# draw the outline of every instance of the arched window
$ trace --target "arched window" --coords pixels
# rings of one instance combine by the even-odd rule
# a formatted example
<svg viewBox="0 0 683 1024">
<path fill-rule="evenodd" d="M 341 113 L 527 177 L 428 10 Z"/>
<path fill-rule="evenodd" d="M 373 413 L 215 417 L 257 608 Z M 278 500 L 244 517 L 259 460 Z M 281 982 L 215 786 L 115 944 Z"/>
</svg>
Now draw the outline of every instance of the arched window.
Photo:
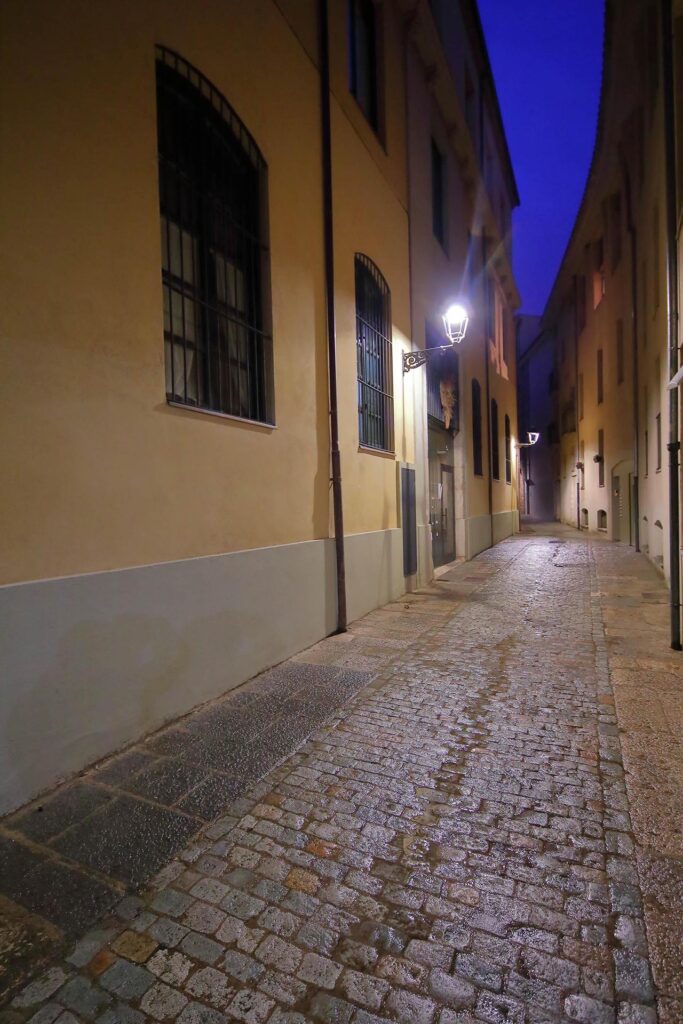
<svg viewBox="0 0 683 1024">
<path fill-rule="evenodd" d="M 498 408 L 497 402 L 494 398 L 491 402 L 490 422 L 491 434 L 491 452 L 492 474 L 493 478 L 497 480 L 500 478 L 499 439 L 499 431 Z"/>
<path fill-rule="evenodd" d="M 605 531 L 607 530 L 607 511 L 600 509 L 597 514 L 597 518 L 598 530 Z"/>
<path fill-rule="evenodd" d="M 157 46 L 157 102 L 166 385 L 167 400 L 172 403 L 264 422 L 272 422 L 272 356 L 268 314 L 268 254 L 265 229 L 266 166 L 257 146 L 228 103 L 198 71 L 171 51 Z"/>
<path fill-rule="evenodd" d="M 512 452 L 511 445 L 511 428 L 510 417 L 506 413 L 504 421 L 505 443 L 505 479 L 507 484 L 511 483 L 511 477 L 512 461 L 511 456 Z"/>
<path fill-rule="evenodd" d="M 473 379 L 471 384 L 472 398 L 472 432 L 473 454 L 473 470 L 475 475 L 483 476 L 482 447 L 482 429 L 481 406 L 481 387 L 477 379 Z"/>
<path fill-rule="evenodd" d="M 581 528 L 588 528 L 589 522 L 589 516 L 587 507 L 580 510 L 580 522 Z"/>
<path fill-rule="evenodd" d="M 359 441 L 362 446 L 394 452 L 393 377 L 390 296 L 388 285 L 376 265 L 364 254 L 355 254 L 355 280 Z"/>
</svg>

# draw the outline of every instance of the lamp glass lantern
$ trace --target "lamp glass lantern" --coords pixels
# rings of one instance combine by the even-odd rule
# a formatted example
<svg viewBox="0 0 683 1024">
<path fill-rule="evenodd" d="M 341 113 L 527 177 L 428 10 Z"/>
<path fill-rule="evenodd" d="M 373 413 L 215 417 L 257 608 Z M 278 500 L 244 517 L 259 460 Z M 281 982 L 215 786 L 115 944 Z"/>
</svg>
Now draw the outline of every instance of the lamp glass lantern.
<svg viewBox="0 0 683 1024">
<path fill-rule="evenodd" d="M 442 317 L 445 334 L 450 344 L 456 344 L 462 342 L 465 336 L 469 319 L 467 311 L 463 305 L 459 303 L 453 303 L 448 308 Z"/>
</svg>

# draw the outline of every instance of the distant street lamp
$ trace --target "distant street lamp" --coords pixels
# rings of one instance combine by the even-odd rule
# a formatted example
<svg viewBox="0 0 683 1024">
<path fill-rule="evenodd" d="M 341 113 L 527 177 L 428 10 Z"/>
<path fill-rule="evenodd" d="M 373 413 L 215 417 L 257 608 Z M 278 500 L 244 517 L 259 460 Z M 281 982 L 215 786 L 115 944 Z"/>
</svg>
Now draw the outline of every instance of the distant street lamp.
<svg viewBox="0 0 683 1024">
<path fill-rule="evenodd" d="M 445 334 L 449 341 L 448 345 L 403 353 L 403 370 L 404 374 L 415 368 L 425 364 L 433 354 L 451 350 L 455 344 L 461 343 L 465 336 L 469 320 L 466 308 L 461 303 L 455 303 L 450 305 L 442 317 Z"/>
<path fill-rule="evenodd" d="M 539 441 L 540 437 L 540 432 L 528 432 L 527 434 L 529 441 L 525 443 L 521 443 L 515 442 L 515 446 L 517 449 L 530 447 L 534 445 Z"/>
</svg>

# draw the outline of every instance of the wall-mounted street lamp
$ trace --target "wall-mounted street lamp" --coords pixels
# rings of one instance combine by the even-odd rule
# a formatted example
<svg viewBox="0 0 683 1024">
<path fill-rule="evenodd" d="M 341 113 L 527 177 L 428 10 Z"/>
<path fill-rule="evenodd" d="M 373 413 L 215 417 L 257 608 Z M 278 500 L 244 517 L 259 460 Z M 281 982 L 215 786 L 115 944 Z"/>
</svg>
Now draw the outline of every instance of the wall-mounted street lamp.
<svg viewBox="0 0 683 1024">
<path fill-rule="evenodd" d="M 517 449 L 530 447 L 536 444 L 540 438 L 540 432 L 528 432 L 527 437 L 528 435 L 529 440 L 525 443 L 516 442 L 515 446 Z"/>
<path fill-rule="evenodd" d="M 465 336 L 469 320 L 466 308 L 460 303 L 451 304 L 442 317 L 445 335 L 449 341 L 448 345 L 409 352 L 403 354 L 403 374 L 426 363 L 434 353 L 448 351 L 456 344 L 461 343 Z"/>
</svg>

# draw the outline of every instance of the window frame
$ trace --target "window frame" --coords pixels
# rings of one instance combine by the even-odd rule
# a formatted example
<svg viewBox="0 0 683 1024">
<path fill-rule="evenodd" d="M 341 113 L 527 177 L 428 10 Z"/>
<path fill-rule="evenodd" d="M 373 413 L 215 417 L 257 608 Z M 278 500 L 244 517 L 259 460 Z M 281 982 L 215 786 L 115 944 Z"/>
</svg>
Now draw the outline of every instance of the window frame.
<svg viewBox="0 0 683 1024">
<path fill-rule="evenodd" d="M 357 386 L 359 447 L 365 450 L 395 454 L 394 418 L 393 344 L 390 289 L 386 280 L 375 263 L 364 253 L 356 253 L 354 257 Z M 372 297 L 377 302 L 374 310 L 369 303 Z M 370 296 L 369 286 L 375 289 L 374 297 Z M 369 429 L 373 421 L 375 430 Z M 359 299 L 368 304 L 362 306 Z"/>
<path fill-rule="evenodd" d="M 174 51 L 155 46 L 160 221 L 162 236 L 161 282 L 164 301 L 164 360 L 166 376 L 166 400 L 170 406 L 274 427 L 273 374 L 267 211 L 267 166 L 258 146 L 227 100 L 201 72 Z M 176 368 L 176 358 L 182 357 L 182 367 Z"/>
<path fill-rule="evenodd" d="M 380 83 L 380 27 L 378 6 L 371 0 L 348 0 L 349 89 L 365 119 L 376 135 L 380 138 L 382 129 Z M 367 68 L 369 75 L 367 100 L 359 79 L 359 29 L 362 25 L 369 29 L 367 36 Z"/>
<path fill-rule="evenodd" d="M 616 382 L 618 387 L 624 382 L 625 376 L 625 357 L 624 334 L 624 329 L 623 320 L 619 318 L 616 324 Z"/>
<path fill-rule="evenodd" d="M 498 404 L 495 398 L 491 400 L 490 413 L 491 447 L 491 466 L 492 478 L 495 480 L 500 480 L 500 457 Z"/>
<path fill-rule="evenodd" d="M 446 201 L 447 191 L 446 156 L 432 135 L 430 148 L 431 162 L 431 189 L 432 211 L 432 233 L 444 251 L 448 251 L 448 239 Z"/>
<path fill-rule="evenodd" d="M 473 472 L 475 476 L 483 477 L 483 456 L 482 433 L 481 385 L 475 377 L 471 382 L 471 407 L 473 458 Z"/>
<path fill-rule="evenodd" d="M 504 433 L 505 455 L 505 480 L 506 484 L 511 484 L 512 478 L 512 454 L 511 431 L 511 422 L 509 414 L 506 413 L 504 419 Z"/>
</svg>

